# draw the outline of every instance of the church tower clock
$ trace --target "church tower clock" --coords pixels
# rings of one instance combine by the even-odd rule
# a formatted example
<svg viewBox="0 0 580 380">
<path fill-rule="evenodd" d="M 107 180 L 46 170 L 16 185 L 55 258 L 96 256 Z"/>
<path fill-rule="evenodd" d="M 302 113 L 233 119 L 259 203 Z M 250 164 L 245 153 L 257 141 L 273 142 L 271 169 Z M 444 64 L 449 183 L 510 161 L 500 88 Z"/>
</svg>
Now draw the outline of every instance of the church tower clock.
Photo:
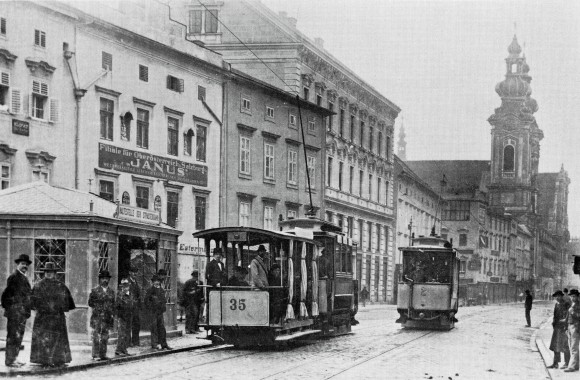
<svg viewBox="0 0 580 380">
<path fill-rule="evenodd" d="M 531 221 L 530 217 L 536 214 L 536 178 L 538 171 L 540 148 L 540 142 L 543 137 L 543 132 L 539 128 L 533 114 L 539 109 L 536 100 L 531 97 L 531 77 L 528 73 L 530 69 L 515 35 L 507 50 L 509 54 L 506 60 L 506 72 L 505 79 L 496 85 L 495 90 L 501 99 L 501 105 L 488 120 L 492 127 L 491 161 L 489 193 L 490 206 L 497 211 L 505 211 L 516 217 L 521 217 L 522 222 Z"/>
</svg>

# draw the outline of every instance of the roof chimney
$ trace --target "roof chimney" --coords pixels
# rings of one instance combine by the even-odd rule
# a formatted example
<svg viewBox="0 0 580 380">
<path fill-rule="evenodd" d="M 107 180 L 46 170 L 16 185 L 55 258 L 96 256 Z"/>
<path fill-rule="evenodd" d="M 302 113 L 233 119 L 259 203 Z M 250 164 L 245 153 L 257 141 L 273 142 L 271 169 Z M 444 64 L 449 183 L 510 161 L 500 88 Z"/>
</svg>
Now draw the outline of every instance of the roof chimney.
<svg viewBox="0 0 580 380">
<path fill-rule="evenodd" d="M 287 23 L 293 27 L 296 28 L 297 23 L 297 19 L 293 17 L 288 17 L 287 19 Z"/>
<path fill-rule="evenodd" d="M 323 49 L 324 47 L 324 40 L 322 38 L 318 37 L 317 36 L 314 40 L 315 45 L 320 48 Z"/>
</svg>

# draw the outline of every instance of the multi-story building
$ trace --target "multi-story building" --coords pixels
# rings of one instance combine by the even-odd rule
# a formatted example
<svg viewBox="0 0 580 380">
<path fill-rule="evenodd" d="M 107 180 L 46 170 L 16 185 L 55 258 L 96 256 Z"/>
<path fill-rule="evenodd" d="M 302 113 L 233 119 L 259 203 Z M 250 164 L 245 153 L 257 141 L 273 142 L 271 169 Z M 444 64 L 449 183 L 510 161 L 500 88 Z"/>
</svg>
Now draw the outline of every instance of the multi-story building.
<svg viewBox="0 0 580 380">
<path fill-rule="evenodd" d="M 372 301 L 392 301 L 393 265 L 395 218 L 393 198 L 393 126 L 400 109 L 325 50 L 321 39 L 310 40 L 296 28 L 296 19 L 289 17 L 284 13 L 276 14 L 259 2 L 252 1 L 224 2 L 208 1 L 204 2 L 174 2 L 175 16 L 188 26 L 188 37 L 220 53 L 232 67 L 323 107 L 337 114 L 328 118 L 325 148 L 321 155 L 325 161 L 324 172 L 319 173 L 324 178 L 325 208 L 318 215 L 343 226 L 344 232 L 358 243 L 357 253 L 353 259 L 355 275 L 361 287 L 365 284 L 370 291 Z"/>
</svg>

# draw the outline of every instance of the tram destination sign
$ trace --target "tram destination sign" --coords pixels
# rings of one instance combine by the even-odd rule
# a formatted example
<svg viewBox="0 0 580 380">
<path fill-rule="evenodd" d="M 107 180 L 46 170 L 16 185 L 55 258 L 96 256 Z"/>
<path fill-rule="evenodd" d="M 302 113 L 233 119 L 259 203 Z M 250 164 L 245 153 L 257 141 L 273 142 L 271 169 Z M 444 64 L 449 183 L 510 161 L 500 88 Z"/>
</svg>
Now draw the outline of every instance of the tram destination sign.
<svg viewBox="0 0 580 380">
<path fill-rule="evenodd" d="M 198 186 L 207 187 L 208 179 L 208 170 L 207 166 L 190 163 L 174 159 L 137 151 L 117 147 L 109 144 L 99 143 L 99 168 L 111 169 L 119 171 L 153 177 L 168 180 L 185 183 Z"/>
</svg>

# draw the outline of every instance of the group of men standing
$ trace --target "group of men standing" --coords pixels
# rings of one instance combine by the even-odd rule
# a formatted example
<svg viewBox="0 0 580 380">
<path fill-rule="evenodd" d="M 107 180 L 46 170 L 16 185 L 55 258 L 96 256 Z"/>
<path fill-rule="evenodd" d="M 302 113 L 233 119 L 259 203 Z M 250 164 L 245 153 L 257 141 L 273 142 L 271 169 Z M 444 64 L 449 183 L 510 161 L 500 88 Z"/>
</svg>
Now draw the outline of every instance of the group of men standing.
<svg viewBox="0 0 580 380">
<path fill-rule="evenodd" d="M 33 326 L 30 362 L 39 364 L 45 367 L 61 367 L 72 360 L 66 324 L 65 313 L 76 308 L 70 292 L 66 285 L 55 277 L 58 269 L 53 262 L 47 262 L 42 269 L 44 276 L 32 289 L 26 274 L 31 263 L 32 263 L 28 255 L 22 254 L 15 260 L 17 267 L 14 273 L 7 279 L 7 286 L 2 294 L 1 301 L 7 320 L 7 332 L 5 366 L 15 368 L 25 364 L 17 360 L 21 347 L 27 319 L 31 317 L 31 310 L 35 310 L 36 314 Z"/>
<path fill-rule="evenodd" d="M 578 371 L 579 367 L 580 320 L 580 293 L 576 288 L 569 291 L 564 288 L 564 292 L 559 290 L 553 294 L 557 301 L 554 308 L 553 320 L 552 325 L 554 330 L 552 336 L 549 349 L 554 352 L 553 364 L 547 368 L 558 368 L 562 353 L 564 356 L 564 365 L 560 368 L 567 372 L 571 372 Z"/>
</svg>

